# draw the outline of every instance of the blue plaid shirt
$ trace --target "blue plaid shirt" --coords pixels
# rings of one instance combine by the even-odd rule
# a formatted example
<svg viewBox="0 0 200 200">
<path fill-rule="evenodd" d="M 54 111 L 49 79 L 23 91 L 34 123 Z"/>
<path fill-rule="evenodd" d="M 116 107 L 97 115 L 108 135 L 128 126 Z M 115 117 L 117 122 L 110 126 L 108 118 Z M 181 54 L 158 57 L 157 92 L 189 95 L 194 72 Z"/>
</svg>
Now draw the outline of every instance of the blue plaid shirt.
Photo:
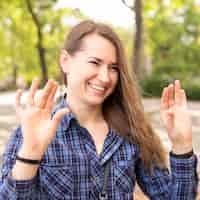
<svg viewBox="0 0 200 200">
<path fill-rule="evenodd" d="M 49 146 L 43 158 L 37 174 L 32 180 L 17 181 L 12 179 L 10 175 L 10 171 L 15 163 L 17 153 L 22 142 L 22 134 L 20 128 L 16 129 L 9 142 L 4 153 L 3 159 L 2 176 L 0 186 L 0 199 L 3 200 L 37 200 L 63 200 L 67 199 L 88 200 L 98 200 L 103 184 L 105 163 L 109 165 L 109 173 L 107 186 L 108 200 L 132 200 L 136 180 L 144 192 L 151 200 L 191 200 L 195 199 L 197 187 L 197 177 L 196 170 L 197 160 L 195 155 L 189 158 L 185 159 L 170 157 L 171 173 L 166 169 L 162 170 L 154 166 L 153 173 L 151 176 L 146 172 L 140 158 L 140 151 L 138 145 L 130 143 L 116 133 L 114 130 L 110 129 L 105 141 L 101 155 L 97 155 L 94 142 L 87 130 L 79 125 L 79 124 L 71 112 L 68 116 L 64 116 L 53 140 Z M 66 102 L 64 99 L 55 110 L 66 106 Z"/>
</svg>

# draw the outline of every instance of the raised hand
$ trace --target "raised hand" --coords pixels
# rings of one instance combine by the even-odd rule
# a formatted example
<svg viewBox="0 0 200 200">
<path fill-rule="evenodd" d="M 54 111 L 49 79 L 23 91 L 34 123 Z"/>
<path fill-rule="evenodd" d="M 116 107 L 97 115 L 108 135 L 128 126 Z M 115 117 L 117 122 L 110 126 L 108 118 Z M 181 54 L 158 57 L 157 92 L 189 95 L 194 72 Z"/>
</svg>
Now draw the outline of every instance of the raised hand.
<svg viewBox="0 0 200 200">
<path fill-rule="evenodd" d="M 191 120 L 189 112 L 187 108 L 187 102 L 185 92 L 181 87 L 180 82 L 179 80 L 176 80 L 174 84 L 170 84 L 169 86 L 164 88 L 163 91 L 161 98 L 161 117 L 165 126 L 166 127 L 169 138 L 172 144 L 172 151 L 177 154 L 183 154 L 191 151 L 192 149 L 192 129 Z"/>
<path fill-rule="evenodd" d="M 33 81 L 28 94 L 28 99 L 27 103 L 26 108 L 23 108 L 20 103 L 21 96 L 23 91 L 18 90 L 16 97 L 16 112 L 20 122 L 22 130 L 23 137 L 23 141 L 22 146 L 20 151 L 21 155 L 34 159 L 38 159 L 40 160 L 52 139 L 55 134 L 57 128 L 61 119 L 65 114 L 69 113 L 69 109 L 65 108 L 60 110 L 51 118 L 51 114 L 54 103 L 54 97 L 58 86 L 56 82 L 52 80 L 48 81 L 38 97 L 36 99 L 36 92 L 38 88 L 39 84 L 39 80 L 33 80 Z"/>
</svg>

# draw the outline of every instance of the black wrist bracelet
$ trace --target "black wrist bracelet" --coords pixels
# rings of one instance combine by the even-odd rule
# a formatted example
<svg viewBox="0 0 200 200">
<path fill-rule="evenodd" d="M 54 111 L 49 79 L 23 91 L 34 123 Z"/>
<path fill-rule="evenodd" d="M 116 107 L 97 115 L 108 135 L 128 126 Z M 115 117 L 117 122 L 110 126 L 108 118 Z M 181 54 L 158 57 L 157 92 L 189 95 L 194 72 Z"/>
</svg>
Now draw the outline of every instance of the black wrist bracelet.
<svg viewBox="0 0 200 200">
<path fill-rule="evenodd" d="M 172 156 L 178 158 L 188 158 L 192 157 L 193 153 L 194 154 L 193 150 L 189 152 L 184 154 L 176 154 L 171 151 L 170 152 L 170 156 Z"/>
<path fill-rule="evenodd" d="M 31 159 L 23 158 L 17 155 L 16 158 L 16 160 L 18 160 L 24 163 L 29 164 L 37 165 L 40 164 L 41 161 L 39 160 L 35 160 Z"/>
</svg>

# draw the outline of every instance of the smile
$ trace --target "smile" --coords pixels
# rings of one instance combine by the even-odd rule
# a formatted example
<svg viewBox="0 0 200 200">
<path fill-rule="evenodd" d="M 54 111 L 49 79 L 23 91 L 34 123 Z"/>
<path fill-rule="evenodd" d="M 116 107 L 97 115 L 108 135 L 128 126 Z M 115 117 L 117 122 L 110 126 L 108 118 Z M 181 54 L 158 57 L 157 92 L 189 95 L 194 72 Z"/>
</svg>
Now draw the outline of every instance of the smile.
<svg viewBox="0 0 200 200">
<path fill-rule="evenodd" d="M 103 92 L 107 89 L 106 88 L 95 84 L 88 83 L 88 84 L 91 88 L 97 90 L 95 91 Z"/>
</svg>

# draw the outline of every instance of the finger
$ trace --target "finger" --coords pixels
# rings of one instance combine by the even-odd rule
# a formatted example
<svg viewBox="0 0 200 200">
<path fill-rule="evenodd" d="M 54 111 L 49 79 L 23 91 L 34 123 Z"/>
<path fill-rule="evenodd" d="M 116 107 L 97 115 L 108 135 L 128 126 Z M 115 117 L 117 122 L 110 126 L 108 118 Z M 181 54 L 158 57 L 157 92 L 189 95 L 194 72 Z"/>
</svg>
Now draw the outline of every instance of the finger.
<svg viewBox="0 0 200 200">
<path fill-rule="evenodd" d="M 168 98 L 168 87 L 165 87 L 163 90 L 161 97 L 161 109 L 168 109 L 169 105 Z"/>
<path fill-rule="evenodd" d="M 183 96 L 181 90 L 180 81 L 178 80 L 176 80 L 174 86 L 175 90 L 174 88 L 175 92 L 174 96 L 175 94 L 175 104 L 180 105 L 182 104 Z"/>
<path fill-rule="evenodd" d="M 169 107 L 172 107 L 174 104 L 174 85 L 172 84 L 171 83 L 168 87 L 168 97 Z"/>
<path fill-rule="evenodd" d="M 68 108 L 64 108 L 62 109 L 61 109 L 55 113 L 55 114 L 52 119 L 51 128 L 52 132 L 51 130 L 51 134 L 54 134 L 56 131 L 61 120 L 63 116 L 68 114 L 70 113 L 70 109 Z"/>
<path fill-rule="evenodd" d="M 167 115 L 172 116 L 174 115 L 174 112 L 172 108 L 167 111 Z"/>
<path fill-rule="evenodd" d="M 57 83 L 52 90 L 50 94 L 46 103 L 45 108 L 49 110 L 52 110 L 53 104 L 54 106 L 54 101 L 55 95 L 58 87 Z"/>
<path fill-rule="evenodd" d="M 28 98 L 28 104 L 30 105 L 34 105 L 34 97 L 37 90 L 39 86 L 39 78 L 38 80 L 37 78 L 33 80 L 29 91 Z"/>
<path fill-rule="evenodd" d="M 187 97 L 185 92 L 184 89 L 181 89 L 180 92 L 181 100 L 182 98 L 181 104 L 182 106 L 187 107 Z"/>
<path fill-rule="evenodd" d="M 15 101 L 15 108 L 17 116 L 20 117 L 22 109 L 21 102 L 22 90 L 19 89 L 19 91 L 18 89 L 16 94 Z"/>
<path fill-rule="evenodd" d="M 53 88 L 55 84 L 53 80 L 49 80 L 46 84 L 44 88 L 41 92 L 39 98 L 37 98 L 35 102 L 36 106 L 41 107 L 39 108 L 44 108 L 46 104 L 49 94 L 50 96 L 51 91 Z"/>
</svg>

